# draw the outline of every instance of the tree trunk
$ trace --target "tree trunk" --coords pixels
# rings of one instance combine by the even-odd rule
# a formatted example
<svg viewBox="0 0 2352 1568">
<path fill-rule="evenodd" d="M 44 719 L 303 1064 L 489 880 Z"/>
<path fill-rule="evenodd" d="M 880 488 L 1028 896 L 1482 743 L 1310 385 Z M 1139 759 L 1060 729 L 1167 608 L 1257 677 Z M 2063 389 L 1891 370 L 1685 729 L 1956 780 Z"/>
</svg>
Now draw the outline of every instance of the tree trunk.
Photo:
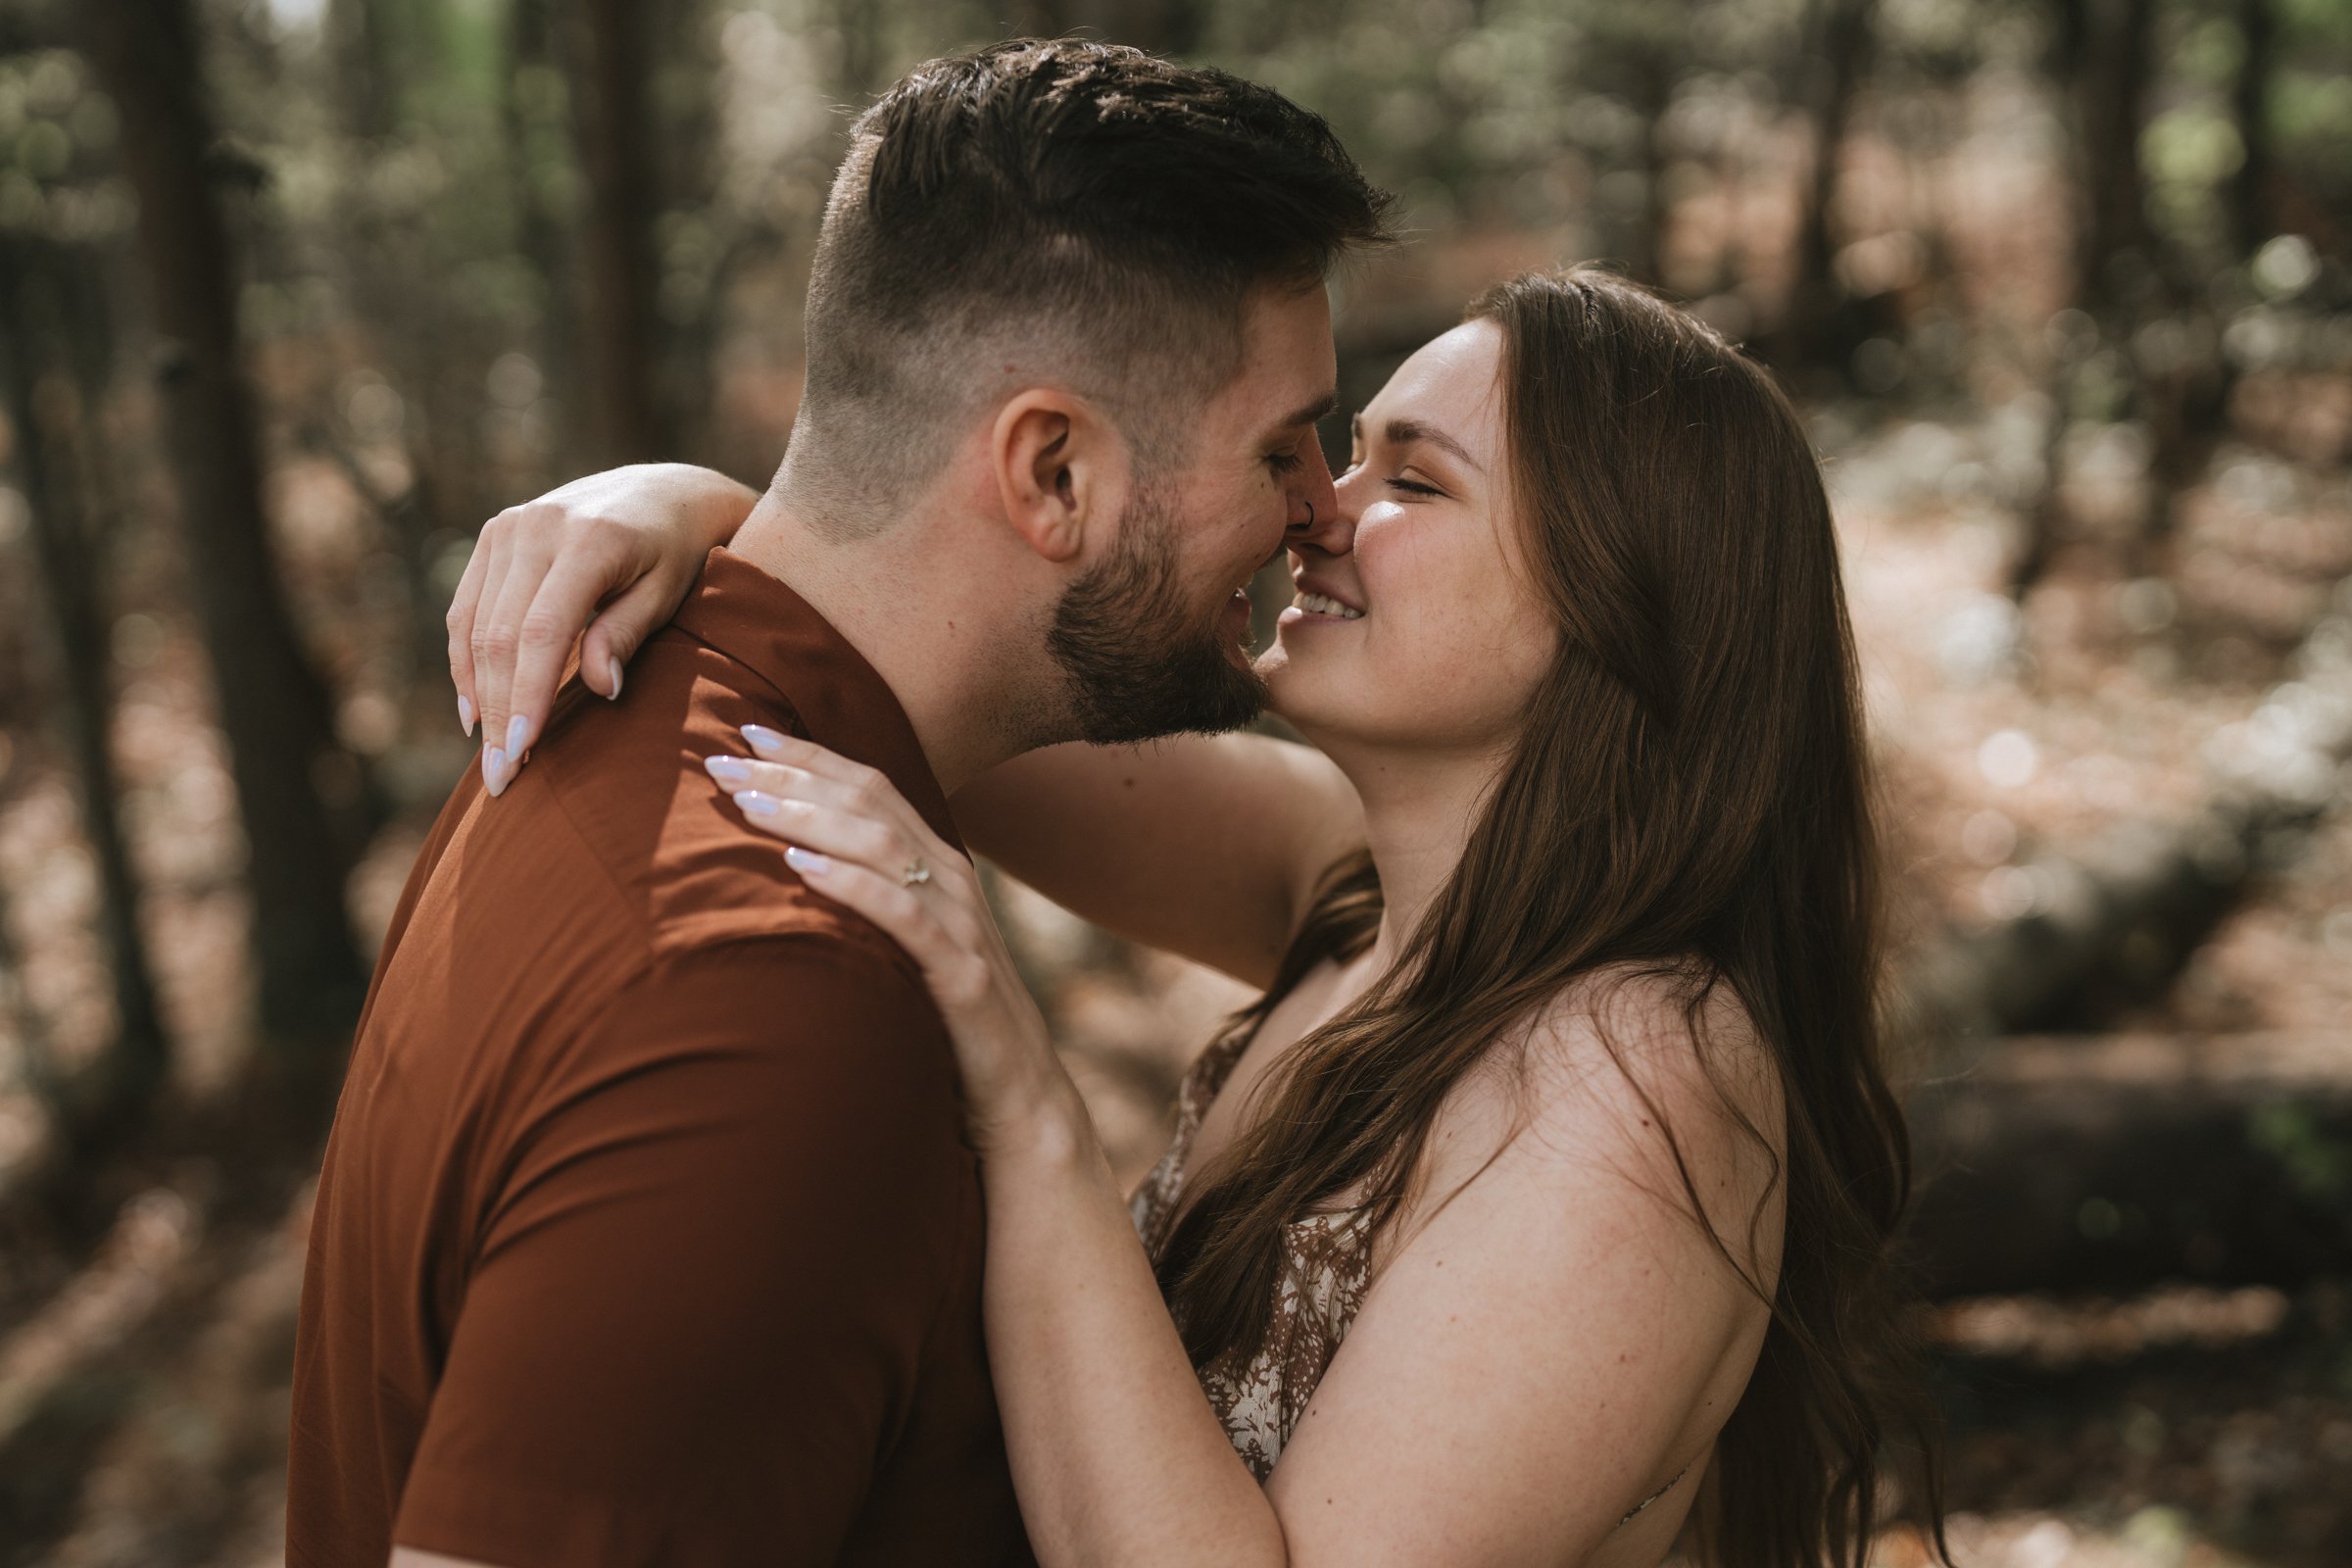
<svg viewBox="0 0 2352 1568">
<path fill-rule="evenodd" d="M 68 316 L 50 283 L 57 262 L 47 242 L 0 231 L 0 368 L 32 538 L 55 626 L 70 750 L 83 785 L 83 824 L 99 871 L 100 924 L 112 971 L 117 1032 L 108 1050 L 74 1084 L 59 1084 L 61 1143 L 70 1161 L 114 1142 L 133 1127 L 169 1075 L 170 1054 L 138 914 L 138 888 L 117 810 L 119 788 L 111 752 L 114 707 L 111 643 L 89 541 L 89 526 L 70 474 L 79 465 L 60 461 L 77 432 L 61 427 L 57 405 L 75 397 L 39 323 L 63 321 Z"/>
<path fill-rule="evenodd" d="M 2022 503 L 2023 537 L 2016 558 L 2008 564 L 2006 585 L 2010 597 L 2020 605 L 2048 572 L 2068 532 L 2069 518 L 2063 489 L 2066 437 L 2072 421 L 2069 412 L 2074 367 L 2061 364 L 2050 376 L 2048 390 L 2051 413 L 2041 440 L 2042 475 L 2038 490 Z"/>
<path fill-rule="evenodd" d="M 2229 194 L 2235 251 L 2241 259 L 2250 257 L 2278 230 L 2271 207 L 2271 188 L 2277 154 L 2267 103 L 2277 63 L 2278 28 L 2273 0 L 2237 0 L 2236 20 L 2244 55 L 2232 95 L 2233 118 L 2244 154 L 2232 178 Z"/>
<path fill-rule="evenodd" d="M 324 24 L 347 133 L 362 144 L 363 153 L 392 134 L 398 124 L 398 79 L 380 0 L 330 0 Z"/>
<path fill-rule="evenodd" d="M 267 1069 L 329 1081 L 366 985 L 343 897 L 353 848 L 334 830 L 321 783 L 358 798 L 364 776 L 334 737 L 328 697 L 300 644 L 282 593 L 264 514 L 255 412 L 240 367 L 232 247 L 207 173 L 214 133 L 202 97 L 196 31 L 187 0 L 84 0 L 78 11 L 97 75 L 121 114 L 122 164 L 138 203 L 140 246 L 154 297 L 159 394 L 180 491 L 192 584 L 205 628 L 247 839 Z"/>
<path fill-rule="evenodd" d="M 711 95 L 699 93 L 663 106 L 660 128 L 656 188 L 668 209 L 701 229 L 709 256 L 694 254 L 702 247 L 688 242 L 673 270 L 670 257 L 662 257 L 661 374 L 672 443 L 666 457 L 711 465 L 714 459 L 712 407 L 724 346 L 727 295 L 738 266 L 776 236 L 763 216 L 736 210 L 720 190 L 722 155 L 719 105 Z M 722 65 L 708 22 L 709 6 L 699 1 L 659 11 L 654 50 L 665 74 L 693 80 L 714 79 Z M 877 28 L 869 35 L 869 71 L 878 75 L 889 68 L 883 38 Z M 770 474 L 764 466 L 751 484 L 763 488 Z"/>
<path fill-rule="evenodd" d="M 417 265 L 416 220 L 387 220 L 368 175 L 400 128 L 405 65 L 429 73 L 439 62 L 394 46 L 393 0 L 334 0 L 328 19 L 344 119 L 346 170 L 337 200 L 338 248 L 350 272 L 348 286 L 360 318 L 371 327 L 371 350 L 404 402 L 403 440 L 410 482 L 396 494 L 381 490 L 326 417 L 306 419 L 296 438 L 304 448 L 330 456 L 381 524 L 386 543 L 402 566 L 410 607 L 405 675 L 411 696 L 446 691 L 446 601 L 434 578 L 434 553 L 442 534 L 437 506 L 447 488 L 446 428 L 461 421 L 437 418 L 438 372 L 446 365 L 453 337 L 473 350 L 476 340 L 451 325 L 431 269 Z"/>
<path fill-rule="evenodd" d="M 1791 368 L 1811 363 L 1829 352 L 1830 321 L 1842 290 L 1834 270 L 1838 240 L 1832 225 L 1842 151 L 1871 51 L 1876 12 L 1876 0 L 1820 0 L 1810 50 L 1813 75 L 1806 92 L 1814 160 L 1800 217 L 1797 270 L 1776 359 Z"/>
<path fill-rule="evenodd" d="M 599 467 L 667 457 L 673 445 L 659 386 L 659 270 L 654 235 L 661 209 L 650 143 L 650 40 L 645 8 L 635 0 L 585 0 L 580 9 L 573 92 L 576 132 L 589 194 L 583 248 L 589 422 Z"/>
<path fill-rule="evenodd" d="M 2154 573 L 2179 525 L 2185 496 L 2205 475 L 2230 429 L 2229 412 L 2239 376 L 2238 359 L 2224 348 L 2225 321 L 2212 305 L 2211 292 L 2177 263 L 2171 268 L 2168 292 L 2181 303 L 2171 323 L 2180 347 L 2153 365 L 2134 361 L 2140 413 L 2152 434 L 2147 512 L 2128 550 L 2125 571 L 2132 577 Z M 2266 103 L 2276 56 L 2276 23 L 2271 0 L 2238 0 L 2236 18 L 2245 53 L 2232 93 L 2232 115 L 2244 154 L 2226 193 L 2233 255 L 2247 261 L 2276 231 L 2268 207 L 2274 160 Z"/>
<path fill-rule="evenodd" d="M 1672 216 L 1667 190 L 1667 175 L 1673 160 L 1666 122 L 1678 77 L 1678 53 L 1658 28 L 1637 20 L 1631 24 L 1609 28 L 1593 36 L 1574 77 L 1562 90 L 1582 94 L 1603 89 L 1623 96 L 1640 126 L 1631 149 L 1633 166 L 1618 172 L 1638 178 L 1639 195 L 1630 212 L 1610 215 L 1609 225 L 1615 234 L 1610 253 L 1630 276 L 1648 284 L 1662 283 L 1667 231 Z"/>
<path fill-rule="evenodd" d="M 2168 546 L 2179 530 L 2185 500 L 2193 487 L 2204 478 L 2230 430 L 2229 410 L 2238 378 L 2238 364 L 2223 347 L 2223 322 L 2201 301 L 2174 315 L 2173 321 L 2191 345 L 2168 364 L 2136 367 L 2141 416 L 2152 433 L 2148 495 L 2143 519 L 2126 550 L 2125 573 L 2133 578 L 2158 572 Z"/>
<path fill-rule="evenodd" d="M 2126 571 L 2144 570 L 2173 525 L 2180 492 L 2201 475 L 2210 450 L 2202 438 L 2219 430 L 2218 403 L 2230 389 L 2218 367 L 2169 366 L 2152 374 L 2132 349 L 2137 328 L 2197 295 L 2198 287 L 2177 257 L 2161 253 L 2147 220 L 2149 186 L 2139 152 L 2155 72 L 2156 0 L 2060 0 L 2048 65 L 2077 152 L 2069 161 L 2075 213 L 2073 303 L 2090 316 L 2129 372 L 2125 404 L 2159 433 L 2148 511 L 2127 548 Z M 2078 388 L 2078 363 L 2055 364 L 2048 392 L 2057 415 L 2050 435 L 2044 491 L 2028 508 L 2028 539 L 2009 575 L 2011 596 L 2022 601 L 2053 562 L 2065 520 L 2058 457 Z"/>
<path fill-rule="evenodd" d="M 2134 1291 L 2172 1279 L 2290 1286 L 2352 1270 L 2352 1076 L 2344 1072 L 2340 1036 L 2294 1037 L 2041 1039 L 2006 1042 L 1965 1077 L 1926 1085 L 1912 1097 L 1910 1116 L 1921 1185 L 1905 1235 L 1932 1298 L 2051 1290 Z"/>
<path fill-rule="evenodd" d="M 2110 0 L 2093 18 L 2108 24 L 2091 28 L 2094 43 L 2076 89 L 2084 95 L 2081 119 L 2084 162 L 2078 202 L 2082 216 L 2077 255 L 2077 301 L 2096 317 L 2132 290 L 2117 274 L 2117 262 L 2147 247 L 2146 179 L 2138 152 L 2153 71 L 2154 0 Z"/>
<path fill-rule="evenodd" d="M 2049 41 L 2042 63 L 2054 114 L 2062 132 L 2061 172 L 2071 191 L 2073 304 L 2089 309 L 2082 285 L 2088 243 L 2088 133 L 2093 27 L 2090 0 L 2052 0 Z M 2069 522 L 2062 493 L 2064 441 L 2070 425 L 2076 365 L 2065 355 L 2054 355 L 2045 389 L 2052 412 L 2042 442 L 2042 481 L 2037 493 L 2020 502 L 2025 533 L 2017 556 L 2007 569 L 2009 596 L 2021 604 L 2052 564 Z"/>
<path fill-rule="evenodd" d="M 568 239 L 559 215 L 551 208 L 543 163 L 568 158 L 573 149 L 564 141 L 531 85 L 545 74 L 557 74 L 561 51 L 551 0 L 513 0 L 506 34 L 508 52 L 500 101 L 516 220 L 517 248 L 539 281 L 540 291 L 533 340 L 547 386 L 556 390 L 557 417 L 553 457 L 559 473 L 574 473 L 584 467 L 581 433 L 581 375 L 572 327 L 581 318 Z"/>
</svg>

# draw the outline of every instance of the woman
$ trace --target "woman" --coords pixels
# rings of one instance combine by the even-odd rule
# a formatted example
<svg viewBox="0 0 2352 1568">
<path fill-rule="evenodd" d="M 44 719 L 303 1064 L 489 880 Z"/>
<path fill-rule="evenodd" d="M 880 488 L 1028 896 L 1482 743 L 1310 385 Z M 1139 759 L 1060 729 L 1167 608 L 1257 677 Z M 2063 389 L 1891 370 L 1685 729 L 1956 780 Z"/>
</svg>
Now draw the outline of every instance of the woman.
<svg viewBox="0 0 2352 1568">
<path fill-rule="evenodd" d="M 809 883 L 888 929 L 919 962 L 955 1037 L 989 1205 L 987 1330 L 1016 1485 L 1043 1563 L 1656 1563 L 1690 1517 L 1703 1557 L 1731 1568 L 1863 1562 L 1886 1494 L 1877 1474 L 1889 1346 L 1884 1264 L 1908 1185 L 1907 1140 L 1876 1056 L 1873 845 L 1855 664 L 1828 506 L 1802 424 L 1765 374 L 1696 320 L 1607 272 L 1582 269 L 1506 282 L 1406 364 L 1358 417 L 1339 513 L 1292 534 L 1297 597 L 1260 665 L 1275 707 L 1316 749 L 1251 736 L 1185 739 L 1135 752 L 1059 747 L 1006 764 L 958 796 L 956 816 L 976 849 L 1082 914 L 1266 988 L 1206 1051 L 1185 1083 L 1177 1142 L 1127 1208 L 964 862 L 871 772 L 768 730 L 709 767 Z M 601 616 L 590 637 L 632 648 L 680 594 L 739 487 L 667 478 L 630 499 L 663 564 Z M 529 604 L 546 549 L 504 551 L 499 582 L 470 581 L 463 603 Z M 936 874 L 911 892 L 899 873 L 918 858 Z"/>
</svg>

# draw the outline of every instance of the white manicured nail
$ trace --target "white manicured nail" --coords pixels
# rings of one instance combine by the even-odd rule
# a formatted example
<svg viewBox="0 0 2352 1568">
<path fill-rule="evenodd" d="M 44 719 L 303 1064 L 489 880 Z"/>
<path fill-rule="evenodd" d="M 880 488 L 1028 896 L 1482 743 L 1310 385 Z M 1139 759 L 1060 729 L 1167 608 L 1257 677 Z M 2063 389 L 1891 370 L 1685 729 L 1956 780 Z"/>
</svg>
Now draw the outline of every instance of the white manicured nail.
<svg viewBox="0 0 2352 1568">
<path fill-rule="evenodd" d="M 506 731 L 505 752 L 512 757 L 518 758 L 526 751 L 529 737 L 529 724 L 525 715 L 515 714 L 511 719 Z"/>
<path fill-rule="evenodd" d="M 494 798 L 502 794 L 509 781 L 509 773 L 506 751 L 492 746 L 484 751 L 481 764 L 484 780 L 489 792 Z"/>
<path fill-rule="evenodd" d="M 457 700 L 463 730 L 466 738 L 471 738 L 476 722 L 476 712 L 469 697 L 460 694 Z"/>
<path fill-rule="evenodd" d="M 785 738 L 781 733 L 761 725 L 750 724 L 741 727 L 740 731 L 755 750 L 764 757 L 774 757 L 783 751 Z"/>
<path fill-rule="evenodd" d="M 705 765 L 709 773 L 720 783 L 737 788 L 749 785 L 752 779 L 751 764 L 738 758 L 727 756 L 713 756 L 706 759 Z"/>
<path fill-rule="evenodd" d="M 621 694 L 623 677 L 623 665 L 618 656 L 611 656 L 609 660 L 611 682 L 611 698 L 616 701 Z"/>
<path fill-rule="evenodd" d="M 788 846 L 785 853 L 787 863 L 795 870 L 805 875 L 824 875 L 832 869 L 832 862 L 827 856 L 796 846 Z"/>
<path fill-rule="evenodd" d="M 736 792 L 731 799 L 749 815 L 765 817 L 777 814 L 781 810 L 782 802 L 777 798 L 757 790 L 747 789 Z"/>
</svg>

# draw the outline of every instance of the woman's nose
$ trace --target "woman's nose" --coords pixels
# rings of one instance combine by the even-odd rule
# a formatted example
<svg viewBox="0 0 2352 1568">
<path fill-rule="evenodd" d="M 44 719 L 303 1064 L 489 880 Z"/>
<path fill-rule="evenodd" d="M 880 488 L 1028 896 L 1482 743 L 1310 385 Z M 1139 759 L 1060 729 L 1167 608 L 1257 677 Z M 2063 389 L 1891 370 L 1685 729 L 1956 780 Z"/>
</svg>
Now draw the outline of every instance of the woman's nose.
<svg viewBox="0 0 2352 1568">
<path fill-rule="evenodd" d="M 1308 545 L 1332 554 L 1345 553 L 1353 524 L 1342 516 L 1342 506 L 1319 442 L 1306 442 L 1305 465 L 1295 485 L 1285 542 L 1289 546 Z"/>
</svg>

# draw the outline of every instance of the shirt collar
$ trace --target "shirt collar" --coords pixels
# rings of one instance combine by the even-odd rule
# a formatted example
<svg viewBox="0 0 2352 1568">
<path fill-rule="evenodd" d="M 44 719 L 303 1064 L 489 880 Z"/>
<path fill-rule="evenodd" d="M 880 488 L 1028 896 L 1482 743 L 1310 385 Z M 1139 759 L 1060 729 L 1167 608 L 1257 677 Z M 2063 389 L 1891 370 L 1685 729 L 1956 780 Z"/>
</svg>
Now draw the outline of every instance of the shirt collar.
<svg viewBox="0 0 2352 1568">
<path fill-rule="evenodd" d="M 699 585 L 676 615 L 674 626 L 750 669 L 774 689 L 798 717 L 798 730 L 809 740 L 885 774 L 937 834 L 959 852 L 964 850 L 945 796 L 901 703 L 869 662 L 794 589 L 721 546 L 710 552 Z"/>
</svg>

